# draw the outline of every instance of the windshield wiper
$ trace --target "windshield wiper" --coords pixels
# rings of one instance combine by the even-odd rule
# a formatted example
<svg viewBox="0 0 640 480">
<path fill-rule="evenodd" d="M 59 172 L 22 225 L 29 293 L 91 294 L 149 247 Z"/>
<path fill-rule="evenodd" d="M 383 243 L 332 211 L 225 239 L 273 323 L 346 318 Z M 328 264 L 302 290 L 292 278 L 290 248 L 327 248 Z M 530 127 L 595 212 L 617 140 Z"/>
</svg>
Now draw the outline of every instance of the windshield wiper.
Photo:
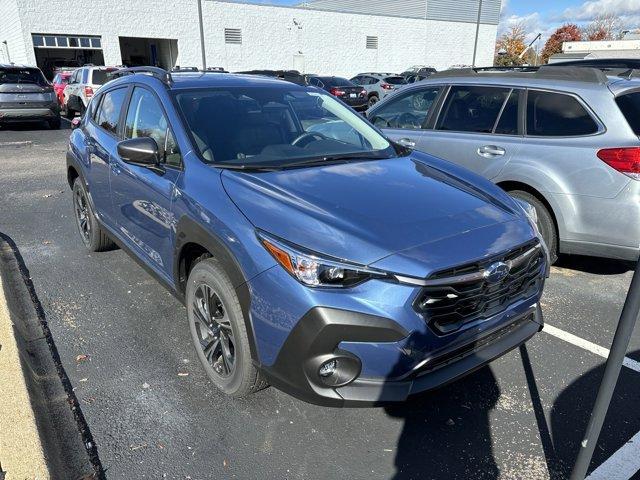
<svg viewBox="0 0 640 480">
<path fill-rule="evenodd" d="M 331 155 L 313 158 L 295 162 L 282 164 L 282 168 L 292 168 L 302 166 L 314 166 L 340 162 L 346 162 L 358 160 L 377 160 L 391 158 L 386 156 L 377 156 L 369 154 L 345 154 L 343 155 Z"/>
<path fill-rule="evenodd" d="M 268 165 L 258 165 L 236 164 L 214 163 L 210 163 L 211 166 L 219 168 L 228 170 L 241 171 L 275 171 L 280 169 L 280 166 Z"/>
</svg>

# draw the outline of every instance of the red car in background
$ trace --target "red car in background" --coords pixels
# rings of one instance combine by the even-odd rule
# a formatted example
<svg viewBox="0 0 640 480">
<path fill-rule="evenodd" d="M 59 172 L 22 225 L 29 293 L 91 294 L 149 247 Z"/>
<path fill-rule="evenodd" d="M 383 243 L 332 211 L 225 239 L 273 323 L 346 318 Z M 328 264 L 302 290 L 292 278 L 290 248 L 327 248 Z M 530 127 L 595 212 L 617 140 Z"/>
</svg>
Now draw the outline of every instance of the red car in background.
<svg viewBox="0 0 640 480">
<path fill-rule="evenodd" d="M 71 71 L 58 71 L 54 77 L 52 82 L 55 93 L 59 103 L 62 106 L 64 103 L 64 90 L 66 87 L 73 72 Z"/>
</svg>

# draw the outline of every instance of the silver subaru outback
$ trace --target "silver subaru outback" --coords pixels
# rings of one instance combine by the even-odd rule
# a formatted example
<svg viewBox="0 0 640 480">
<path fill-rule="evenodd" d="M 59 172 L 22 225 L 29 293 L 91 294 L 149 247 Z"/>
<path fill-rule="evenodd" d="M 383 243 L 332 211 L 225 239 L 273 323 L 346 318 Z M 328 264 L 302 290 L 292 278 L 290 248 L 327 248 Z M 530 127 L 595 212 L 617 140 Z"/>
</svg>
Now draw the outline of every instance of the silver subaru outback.
<svg viewBox="0 0 640 480">
<path fill-rule="evenodd" d="M 366 115 L 394 141 L 451 161 L 481 174 L 536 209 L 539 227 L 554 261 L 559 253 L 590 255 L 636 261 L 640 250 L 640 80 L 632 69 L 616 75 L 593 68 L 544 66 L 539 68 L 505 71 L 493 69 L 470 69 L 441 72 L 426 80 L 404 88 L 373 107 Z"/>
</svg>

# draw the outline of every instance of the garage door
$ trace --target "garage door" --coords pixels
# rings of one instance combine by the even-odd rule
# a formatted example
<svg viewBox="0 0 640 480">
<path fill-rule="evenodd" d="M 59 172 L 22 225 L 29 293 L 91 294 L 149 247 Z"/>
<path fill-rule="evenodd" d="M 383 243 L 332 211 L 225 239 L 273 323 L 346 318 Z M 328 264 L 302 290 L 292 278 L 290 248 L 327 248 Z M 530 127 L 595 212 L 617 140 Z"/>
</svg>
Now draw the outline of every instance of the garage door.
<svg viewBox="0 0 640 480">
<path fill-rule="evenodd" d="M 102 40 L 100 36 L 78 35 L 44 34 L 32 34 L 32 38 L 36 59 L 37 65 L 50 80 L 53 77 L 55 68 L 76 68 L 86 64 L 104 65 L 104 58 L 102 50 Z"/>
</svg>

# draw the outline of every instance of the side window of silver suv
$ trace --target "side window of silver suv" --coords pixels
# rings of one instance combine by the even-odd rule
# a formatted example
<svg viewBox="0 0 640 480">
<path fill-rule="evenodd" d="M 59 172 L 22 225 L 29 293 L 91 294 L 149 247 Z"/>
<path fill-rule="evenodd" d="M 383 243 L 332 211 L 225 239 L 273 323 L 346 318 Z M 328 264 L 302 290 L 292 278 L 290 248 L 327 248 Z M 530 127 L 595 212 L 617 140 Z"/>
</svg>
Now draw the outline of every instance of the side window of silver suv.
<svg viewBox="0 0 640 480">
<path fill-rule="evenodd" d="M 513 89 L 502 87 L 496 87 L 467 85 L 465 86 L 452 86 L 444 103 L 436 128 L 438 130 L 462 132 L 492 133 L 507 101 Z"/>
<path fill-rule="evenodd" d="M 597 133 L 599 129 L 598 125 L 585 108 L 576 98 L 570 95 L 555 92 L 532 90 L 528 90 L 527 97 L 526 132 L 528 136 L 579 136 Z"/>
</svg>

